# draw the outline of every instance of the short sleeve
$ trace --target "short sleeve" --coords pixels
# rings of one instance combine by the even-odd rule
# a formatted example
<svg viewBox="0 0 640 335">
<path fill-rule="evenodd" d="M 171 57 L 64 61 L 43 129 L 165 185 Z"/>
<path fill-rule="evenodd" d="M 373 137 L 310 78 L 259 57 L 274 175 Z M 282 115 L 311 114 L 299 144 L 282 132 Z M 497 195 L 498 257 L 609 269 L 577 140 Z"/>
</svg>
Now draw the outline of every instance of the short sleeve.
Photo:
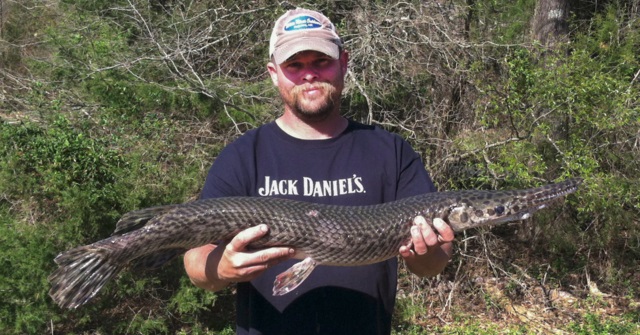
<svg viewBox="0 0 640 335">
<path fill-rule="evenodd" d="M 397 152 L 399 156 L 397 161 L 399 165 L 398 167 L 397 200 L 408 197 L 431 192 L 435 192 L 436 188 L 424 166 L 423 162 L 419 155 L 412 148 L 409 143 L 397 136 L 396 141 L 398 147 Z"/>
<path fill-rule="evenodd" d="M 246 156 L 241 155 L 241 151 L 238 144 L 234 142 L 223 149 L 210 168 L 199 199 L 205 199 L 209 198 L 235 196 L 244 196 L 248 195 L 248 188 L 246 160 Z"/>
</svg>

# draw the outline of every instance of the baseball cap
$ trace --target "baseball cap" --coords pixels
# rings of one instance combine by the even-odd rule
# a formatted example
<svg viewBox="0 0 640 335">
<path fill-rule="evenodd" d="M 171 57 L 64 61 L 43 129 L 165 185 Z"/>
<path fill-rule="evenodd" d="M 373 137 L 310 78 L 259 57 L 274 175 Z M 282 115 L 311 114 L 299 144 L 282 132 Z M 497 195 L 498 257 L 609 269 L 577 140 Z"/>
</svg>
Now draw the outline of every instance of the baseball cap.
<svg viewBox="0 0 640 335">
<path fill-rule="evenodd" d="M 270 40 L 269 55 L 274 57 L 276 63 L 279 65 L 298 52 L 309 50 L 317 51 L 325 54 L 335 59 L 339 58 L 342 41 L 338 34 L 334 25 L 328 18 L 319 12 L 300 8 L 288 11 L 277 20 L 273 29 Z"/>
</svg>

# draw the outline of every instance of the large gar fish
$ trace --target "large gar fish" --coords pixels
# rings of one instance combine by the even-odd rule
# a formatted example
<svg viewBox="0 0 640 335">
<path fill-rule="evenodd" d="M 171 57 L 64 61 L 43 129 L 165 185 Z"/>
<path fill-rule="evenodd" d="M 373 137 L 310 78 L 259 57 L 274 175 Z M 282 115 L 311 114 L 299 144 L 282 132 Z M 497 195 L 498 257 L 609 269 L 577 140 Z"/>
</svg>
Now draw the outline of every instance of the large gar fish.
<svg viewBox="0 0 640 335">
<path fill-rule="evenodd" d="M 274 198 L 244 197 L 232 197 L 201 200 L 183 204 L 154 207 L 126 213 L 118 223 L 112 237 L 67 251 L 57 256 L 54 261 L 60 266 L 49 277 L 52 287 L 49 294 L 60 307 L 76 308 L 84 304 L 97 294 L 106 282 L 128 265 L 147 267 L 157 266 L 191 248 L 231 238 L 241 230 L 260 224 L 269 226 L 269 234 L 255 243 L 251 247 L 287 246 L 296 249 L 296 258 L 305 259 L 276 277 L 274 284 L 274 295 L 283 295 L 296 288 L 318 264 L 341 266 L 353 266 L 371 264 L 397 256 L 400 246 L 408 244 L 414 216 L 421 215 L 427 218 L 443 218 L 456 233 L 473 228 L 529 218 L 533 212 L 545 207 L 552 200 L 575 191 L 582 180 L 575 178 L 562 182 L 525 190 L 497 191 L 462 191 L 430 193 L 383 204 L 367 206 L 343 206 L 318 204 Z"/>
</svg>

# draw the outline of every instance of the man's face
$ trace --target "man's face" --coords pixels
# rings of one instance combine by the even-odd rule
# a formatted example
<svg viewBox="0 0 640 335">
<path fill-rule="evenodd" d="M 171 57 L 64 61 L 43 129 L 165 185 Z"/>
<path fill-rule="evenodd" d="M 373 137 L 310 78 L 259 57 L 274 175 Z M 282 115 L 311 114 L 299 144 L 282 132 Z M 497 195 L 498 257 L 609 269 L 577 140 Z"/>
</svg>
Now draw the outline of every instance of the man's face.
<svg viewBox="0 0 640 335">
<path fill-rule="evenodd" d="M 339 108 L 340 98 L 344 85 L 344 76 L 346 72 L 348 59 L 346 52 L 342 53 L 340 59 L 336 60 L 322 53 L 314 51 L 303 51 L 293 56 L 278 66 L 270 62 L 268 68 L 274 83 L 278 88 L 286 108 L 301 118 L 310 121 L 319 121 L 324 119 Z"/>
</svg>

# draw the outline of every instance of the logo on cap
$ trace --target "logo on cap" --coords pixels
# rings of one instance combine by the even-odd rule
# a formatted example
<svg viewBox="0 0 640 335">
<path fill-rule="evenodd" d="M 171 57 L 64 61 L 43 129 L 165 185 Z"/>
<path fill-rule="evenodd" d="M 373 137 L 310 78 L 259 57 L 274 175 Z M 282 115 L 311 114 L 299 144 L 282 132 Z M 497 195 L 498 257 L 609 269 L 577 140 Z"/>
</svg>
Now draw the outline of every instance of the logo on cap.
<svg viewBox="0 0 640 335">
<path fill-rule="evenodd" d="M 285 24 L 284 30 L 288 32 L 300 30 L 313 29 L 322 28 L 322 23 L 315 18 L 310 16 L 304 15 L 306 16 L 301 16 L 294 18 Z"/>
</svg>

